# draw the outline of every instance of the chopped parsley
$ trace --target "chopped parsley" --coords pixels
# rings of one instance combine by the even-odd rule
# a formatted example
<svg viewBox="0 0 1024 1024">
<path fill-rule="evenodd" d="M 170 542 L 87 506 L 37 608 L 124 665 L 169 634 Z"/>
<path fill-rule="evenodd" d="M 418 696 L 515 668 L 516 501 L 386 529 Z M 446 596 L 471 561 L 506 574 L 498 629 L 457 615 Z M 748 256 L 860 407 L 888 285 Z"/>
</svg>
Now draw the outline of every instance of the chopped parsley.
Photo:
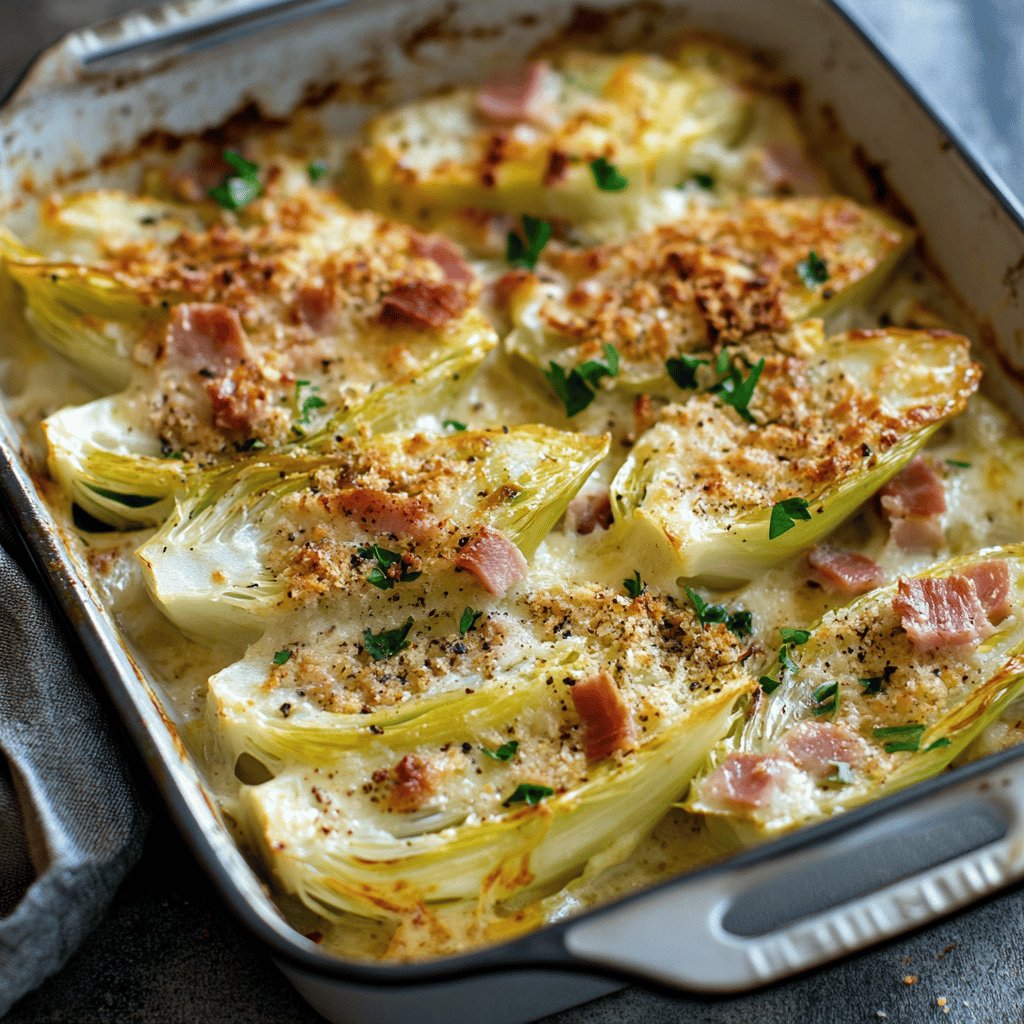
<svg viewBox="0 0 1024 1024">
<path fill-rule="evenodd" d="M 634 570 L 633 576 L 623 580 L 623 585 L 628 595 L 632 599 L 637 599 L 646 589 L 646 585 L 642 580 L 638 570 Z"/>
<path fill-rule="evenodd" d="M 803 645 L 809 640 L 811 633 L 807 630 L 784 627 L 779 630 L 784 642 L 779 649 L 778 659 L 782 669 L 795 676 L 799 671 L 799 666 L 792 658 L 792 651 L 795 646 Z"/>
<path fill-rule="evenodd" d="M 710 393 L 717 394 L 721 402 L 734 408 L 739 415 L 748 423 L 753 423 L 754 419 L 748 407 L 765 364 L 765 358 L 761 359 L 749 369 L 749 374 L 745 377 L 737 366 L 729 366 L 727 353 L 723 349 L 715 366 L 722 379 L 709 389 Z M 723 367 L 722 354 L 725 354 L 725 362 Z"/>
<path fill-rule="evenodd" d="M 284 665 L 291 657 L 293 652 L 289 649 L 283 649 L 277 651 L 273 656 L 273 664 L 277 666 Z"/>
<path fill-rule="evenodd" d="M 836 713 L 838 711 L 840 695 L 838 682 L 832 682 L 823 684 L 815 688 L 812 694 L 813 705 L 811 711 L 816 716 Z"/>
<path fill-rule="evenodd" d="M 941 737 L 924 748 L 924 752 L 928 752 L 951 745 L 951 740 L 947 737 Z"/>
<path fill-rule="evenodd" d="M 364 644 L 367 651 L 375 661 L 380 661 L 395 655 L 408 646 L 407 638 L 414 621 L 410 616 L 404 625 L 375 634 L 367 628 L 363 633 Z"/>
<path fill-rule="evenodd" d="M 740 639 L 750 635 L 752 631 L 752 612 L 741 609 L 731 613 L 725 606 L 718 604 L 710 604 L 696 591 L 686 586 L 685 591 L 696 613 L 699 623 L 703 626 L 710 624 L 723 624 Z"/>
<path fill-rule="evenodd" d="M 698 387 L 697 376 L 697 368 L 702 365 L 710 365 L 710 360 L 681 355 L 666 360 L 665 367 L 670 379 L 679 387 L 686 390 L 694 390 Z"/>
<path fill-rule="evenodd" d="M 795 675 L 799 672 L 799 665 L 792 660 L 791 653 L 791 645 L 787 644 L 783 644 L 779 649 L 779 662 L 783 669 Z"/>
<path fill-rule="evenodd" d="M 785 627 L 780 628 L 780 634 L 784 642 L 791 645 L 803 645 L 809 640 L 812 634 L 808 630 Z"/>
<path fill-rule="evenodd" d="M 184 453 L 179 450 L 169 450 L 161 452 L 161 457 L 165 459 L 184 461 Z"/>
<path fill-rule="evenodd" d="M 692 175 L 690 180 L 694 182 L 698 187 L 706 191 L 714 190 L 716 186 L 716 180 L 713 175 L 703 172 L 699 172 Z"/>
<path fill-rule="evenodd" d="M 571 418 L 592 404 L 602 377 L 616 377 L 619 371 L 619 354 L 612 344 L 604 344 L 604 361 L 596 359 L 588 360 L 568 373 L 556 362 L 551 361 L 549 370 L 543 371 L 552 388 L 565 407 L 566 415 Z"/>
<path fill-rule="evenodd" d="M 312 384 L 307 380 L 297 380 L 295 384 L 294 403 L 299 425 L 309 425 L 310 413 L 316 409 L 323 408 L 326 404 L 325 400 L 314 392 L 319 390 L 318 386 Z M 303 395 L 304 389 L 308 389 L 311 393 Z"/>
<path fill-rule="evenodd" d="M 865 696 L 871 696 L 876 695 L 883 691 L 887 682 L 896 670 L 895 666 L 888 665 L 884 668 L 882 676 L 863 677 L 858 679 L 858 681 L 862 687 L 862 691 Z"/>
<path fill-rule="evenodd" d="M 410 571 L 401 553 L 388 550 L 374 544 L 368 547 L 358 549 L 357 554 L 362 559 L 372 559 L 377 563 L 366 578 L 368 582 L 382 590 L 392 589 L 396 582 L 412 582 L 423 574 L 418 571 Z"/>
<path fill-rule="evenodd" d="M 316 160 L 309 163 L 306 168 L 308 176 L 311 182 L 315 183 L 320 181 L 327 175 L 328 171 L 326 163 L 322 160 Z"/>
<path fill-rule="evenodd" d="M 477 621 L 485 614 L 481 611 L 477 611 L 467 606 L 463 611 L 460 617 L 459 626 L 460 635 L 464 635 L 471 630 L 475 628 Z"/>
<path fill-rule="evenodd" d="M 771 511 L 769 529 L 769 540 L 773 540 L 787 532 L 795 526 L 797 520 L 810 521 L 811 517 L 807 500 L 799 497 L 791 497 L 774 504 Z"/>
<path fill-rule="evenodd" d="M 522 234 L 512 231 L 507 234 L 506 260 L 509 266 L 532 270 L 535 266 L 540 254 L 552 236 L 552 227 L 549 222 L 529 215 L 522 215 Z"/>
<path fill-rule="evenodd" d="M 797 263 L 797 273 L 806 287 L 812 289 L 828 281 L 829 275 L 827 263 L 817 255 L 815 251 L 811 249 L 806 259 Z"/>
<path fill-rule="evenodd" d="M 546 798 L 555 794 L 552 788 L 542 785 L 530 783 L 520 783 L 511 795 L 503 802 L 503 806 L 507 807 L 515 803 L 524 803 L 528 805 L 536 805 Z"/>
<path fill-rule="evenodd" d="M 853 782 L 853 774 L 849 762 L 839 761 L 837 762 L 832 762 L 833 772 L 827 777 L 826 781 L 831 784 L 836 785 L 846 785 Z"/>
<path fill-rule="evenodd" d="M 235 172 L 224 177 L 222 181 L 208 192 L 209 197 L 225 210 L 236 211 L 240 210 L 262 196 L 262 186 L 258 176 L 259 169 L 258 165 L 247 160 L 237 152 L 232 150 L 224 150 L 223 159 Z"/>
<path fill-rule="evenodd" d="M 759 684 L 763 692 L 767 695 L 771 694 L 781 685 L 781 681 L 772 677 L 764 675 L 759 678 Z"/>
<path fill-rule="evenodd" d="M 239 450 L 243 452 L 262 450 L 267 448 L 267 443 L 258 438 L 249 438 L 240 445 Z"/>
<path fill-rule="evenodd" d="M 510 740 L 493 750 L 483 746 L 480 747 L 483 754 L 492 759 L 500 762 L 504 762 L 513 758 L 518 750 L 519 744 L 518 740 Z"/>
<path fill-rule="evenodd" d="M 965 461 L 953 459 L 946 459 L 946 464 L 952 467 L 961 468 L 972 468 L 972 463 Z"/>
<path fill-rule="evenodd" d="M 603 191 L 621 191 L 627 188 L 629 183 L 628 178 L 622 175 L 616 166 L 603 157 L 599 157 L 589 164 L 598 188 Z"/>
<path fill-rule="evenodd" d="M 442 421 L 442 427 L 457 432 L 465 431 L 467 428 L 467 424 L 455 419 L 447 418 Z"/>
<path fill-rule="evenodd" d="M 921 738 L 925 730 L 925 726 L 920 724 L 910 724 L 901 726 L 877 727 L 873 730 L 873 734 L 876 739 L 888 740 L 883 745 L 883 749 L 888 753 L 903 751 L 915 752 L 919 750 Z"/>
</svg>

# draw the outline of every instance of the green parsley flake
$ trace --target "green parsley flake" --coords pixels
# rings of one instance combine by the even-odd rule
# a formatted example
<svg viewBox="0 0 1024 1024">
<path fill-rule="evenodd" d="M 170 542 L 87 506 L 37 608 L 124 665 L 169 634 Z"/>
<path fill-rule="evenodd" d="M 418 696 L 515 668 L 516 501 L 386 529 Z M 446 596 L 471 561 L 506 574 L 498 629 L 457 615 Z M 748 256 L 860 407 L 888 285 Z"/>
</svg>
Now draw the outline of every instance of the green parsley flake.
<svg viewBox="0 0 1024 1024">
<path fill-rule="evenodd" d="M 770 516 L 769 533 L 769 540 L 773 540 L 787 532 L 795 526 L 797 520 L 810 521 L 811 517 L 807 500 L 799 497 L 792 497 L 783 500 L 773 505 Z"/>
<path fill-rule="evenodd" d="M 899 725 L 901 726 L 876 727 L 873 732 L 874 738 L 888 740 L 883 745 L 883 749 L 888 753 L 904 751 L 915 752 L 920 749 L 920 741 L 926 727 L 920 724 Z"/>
<path fill-rule="evenodd" d="M 506 807 L 516 803 L 524 803 L 532 806 L 553 795 L 555 791 L 551 788 L 543 785 L 529 783 L 520 783 L 512 794 L 502 804 Z"/>
<path fill-rule="evenodd" d="M 599 157 L 589 164 L 598 188 L 603 191 L 621 191 L 627 188 L 629 183 L 628 179 L 620 173 L 616 166 L 603 157 Z"/>
<path fill-rule="evenodd" d="M 273 657 L 273 664 L 277 666 L 284 665 L 291 657 L 293 652 L 288 649 L 283 649 L 276 652 Z"/>
<path fill-rule="evenodd" d="M 618 376 L 619 369 L 619 354 L 612 344 L 605 344 L 604 349 L 605 360 L 588 360 L 568 373 L 558 364 L 551 360 L 549 370 L 543 371 L 552 388 L 564 405 L 567 417 L 573 417 L 588 407 L 595 398 L 598 386 L 602 378 Z"/>
<path fill-rule="evenodd" d="M 759 678 L 759 684 L 763 692 L 767 695 L 771 694 L 781 685 L 781 681 L 766 675 L 764 675 Z"/>
<path fill-rule="evenodd" d="M 320 181 L 327 175 L 328 171 L 326 163 L 322 160 L 311 161 L 307 166 L 307 174 L 311 182 L 315 183 Z"/>
<path fill-rule="evenodd" d="M 533 270 L 540 255 L 552 236 L 552 225 L 547 221 L 528 215 L 522 215 L 522 234 L 510 231 L 507 236 L 506 261 L 511 267 Z"/>
<path fill-rule="evenodd" d="M 456 432 L 464 431 L 468 428 L 466 424 L 458 420 L 449 418 L 442 421 L 442 427 L 445 429 L 450 429 Z"/>
<path fill-rule="evenodd" d="M 623 580 L 623 585 L 629 597 L 634 600 L 640 596 L 646 589 L 646 585 L 642 580 L 639 571 L 635 570 L 633 576 Z"/>
<path fill-rule="evenodd" d="M 690 179 L 694 183 L 703 190 L 708 191 L 714 190 L 716 183 L 714 176 L 708 173 L 699 172 L 693 174 Z"/>
<path fill-rule="evenodd" d="M 685 586 L 685 591 L 696 613 L 699 623 L 703 626 L 710 624 L 723 624 L 740 639 L 750 635 L 753 630 L 752 613 L 743 608 L 731 613 L 725 606 L 718 604 L 709 604 L 697 591 Z"/>
<path fill-rule="evenodd" d="M 665 367 L 670 379 L 679 387 L 686 390 L 696 390 L 698 386 L 697 375 L 697 368 L 702 365 L 710 365 L 710 360 L 700 358 L 681 355 L 666 360 Z"/>
<path fill-rule="evenodd" d="M 375 544 L 368 547 L 358 549 L 357 554 L 362 559 L 372 559 L 377 563 L 366 578 L 368 582 L 382 590 L 392 589 L 396 582 L 411 582 L 422 576 L 421 572 L 408 570 L 401 553 L 388 550 Z"/>
<path fill-rule="evenodd" d="M 236 211 L 240 210 L 262 196 L 262 186 L 258 176 L 259 169 L 258 165 L 249 161 L 233 150 L 224 150 L 223 159 L 235 172 L 226 176 L 218 185 L 209 190 L 208 196 L 225 210 Z"/>
<path fill-rule="evenodd" d="M 518 740 L 510 740 L 493 750 L 483 746 L 480 747 L 483 754 L 492 759 L 500 762 L 504 762 L 513 758 L 518 750 L 519 744 Z"/>
<path fill-rule="evenodd" d="M 309 425 L 310 413 L 316 409 L 323 408 L 326 404 L 325 399 L 314 393 L 303 396 L 304 388 L 312 392 L 316 392 L 320 389 L 307 380 L 297 380 L 295 384 L 294 403 L 296 409 L 297 423 L 303 425 Z"/>
<path fill-rule="evenodd" d="M 820 685 L 811 693 L 814 704 L 811 709 L 812 713 L 817 716 L 833 714 L 838 711 L 840 695 L 838 681 Z"/>
<path fill-rule="evenodd" d="M 725 369 L 719 369 L 723 364 L 721 353 L 715 367 L 722 378 L 709 389 L 709 393 L 716 394 L 721 402 L 734 408 L 739 415 L 748 423 L 753 423 L 754 419 L 748 407 L 765 364 L 765 358 L 761 359 L 751 367 L 748 375 L 744 378 L 742 371 L 737 366 L 728 366 L 728 357 L 726 353 Z"/>
<path fill-rule="evenodd" d="M 803 645 L 809 640 L 812 634 L 808 630 L 785 627 L 781 627 L 780 632 L 781 636 L 784 642 L 791 645 Z"/>
<path fill-rule="evenodd" d="M 965 461 L 953 459 L 946 459 L 946 464 L 952 467 L 961 468 L 972 468 L 972 463 Z"/>
<path fill-rule="evenodd" d="M 797 272 L 802 281 L 807 288 L 812 289 L 828 281 L 829 275 L 827 263 L 816 254 L 812 249 L 805 260 L 800 261 L 797 265 Z"/>
<path fill-rule="evenodd" d="M 459 623 L 459 629 L 460 635 L 464 635 L 471 630 L 475 628 L 477 621 L 485 614 L 481 611 L 477 611 L 467 606 L 462 612 Z"/>
<path fill-rule="evenodd" d="M 395 655 L 408 646 L 407 637 L 415 621 L 410 616 L 403 625 L 374 635 L 368 628 L 364 630 L 363 637 L 366 650 L 375 661 L 380 661 Z"/>
<path fill-rule="evenodd" d="M 946 747 L 951 745 L 951 740 L 947 737 L 941 737 L 924 748 L 924 752 L 929 752 L 938 749 Z"/>
</svg>

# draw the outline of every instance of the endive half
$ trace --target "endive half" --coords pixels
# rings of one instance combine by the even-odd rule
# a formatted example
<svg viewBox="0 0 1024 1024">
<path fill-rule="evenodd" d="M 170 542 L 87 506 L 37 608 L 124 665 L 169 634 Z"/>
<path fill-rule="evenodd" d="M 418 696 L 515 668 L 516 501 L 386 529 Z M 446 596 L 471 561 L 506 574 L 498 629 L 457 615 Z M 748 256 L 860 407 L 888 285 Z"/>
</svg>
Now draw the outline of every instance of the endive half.
<svg viewBox="0 0 1024 1024">
<path fill-rule="evenodd" d="M 774 345 L 791 352 L 807 347 L 792 333 L 802 319 L 831 316 L 844 307 L 861 304 L 879 287 L 910 244 L 912 232 L 886 215 L 840 196 L 779 199 L 751 199 L 726 207 L 691 211 L 686 218 L 623 241 L 588 249 L 555 249 L 546 258 L 541 275 L 525 275 L 511 293 L 510 310 L 514 326 L 505 343 L 508 349 L 543 371 L 553 362 L 568 372 L 612 345 L 618 353 L 618 373 L 608 384 L 633 390 L 672 388 L 666 362 L 687 355 L 712 363 L 711 346 L 731 345 L 755 335 L 770 353 Z"/>
<path fill-rule="evenodd" d="M 250 833 L 282 888 L 328 918 L 344 911 L 380 918 L 401 917 L 426 903 L 462 899 L 496 904 L 513 894 L 541 890 L 576 875 L 592 857 L 621 859 L 658 821 L 724 729 L 737 699 L 754 685 L 741 668 L 741 645 L 720 625 L 701 630 L 689 609 L 649 593 L 634 601 L 590 586 L 530 594 L 525 604 L 481 625 L 501 657 L 503 637 L 516 634 L 507 620 L 527 611 L 524 626 L 533 636 L 519 665 L 507 679 L 484 679 L 484 693 L 449 690 L 449 696 L 412 700 L 394 713 L 373 712 L 353 743 L 354 716 L 325 716 L 318 735 L 310 718 L 294 732 L 288 754 L 302 752 L 296 744 L 307 735 L 314 767 L 288 766 L 269 782 L 244 789 L 243 807 Z M 581 747 L 581 727 L 571 688 L 601 669 L 609 670 L 637 728 L 633 747 L 589 764 Z M 295 711 L 290 707 L 282 728 L 269 732 L 253 721 L 254 744 L 279 743 Z M 321 761 L 332 724 L 339 731 L 333 760 Z M 462 656 L 473 666 L 484 643 L 468 635 L 471 650 Z M 418 637 L 405 656 L 424 664 Z M 335 653 L 306 650 L 326 663 Z M 473 691 L 478 677 L 470 670 L 465 677 Z M 450 648 L 464 643 L 457 634 L 448 638 Z M 396 659 L 396 674 L 409 667 Z"/>
<path fill-rule="evenodd" d="M 529 80 L 533 95 L 528 109 L 497 123 L 481 109 L 478 89 L 461 88 L 378 115 L 367 124 L 363 145 L 353 152 L 344 186 L 359 203 L 410 218 L 466 208 L 527 213 L 579 220 L 597 220 L 637 206 L 653 188 L 676 188 L 697 172 L 731 186 L 756 183 L 758 150 L 743 153 L 743 142 L 752 135 L 762 142 L 773 133 L 791 140 L 793 119 L 783 103 L 762 101 L 751 84 L 758 76 L 753 64 L 713 41 L 691 39 L 670 55 L 568 51 L 524 68 L 509 67 L 507 74 Z M 599 159 L 614 167 L 614 187 L 601 188 L 590 165 Z"/>
<path fill-rule="evenodd" d="M 48 468 L 69 498 L 100 522 L 125 530 L 161 524 L 173 510 L 175 502 L 201 471 L 199 464 L 161 438 L 152 421 L 146 388 L 136 388 L 83 405 L 61 409 L 41 424 L 48 446 Z M 421 369 L 384 382 L 349 383 L 337 399 L 323 406 L 330 415 L 280 447 L 280 451 L 298 454 L 330 451 L 339 438 L 366 431 L 372 433 L 413 428 L 422 417 L 432 417 L 452 404 L 496 341 L 489 324 L 473 316 L 465 323 L 469 329 L 432 353 Z M 238 464 L 248 455 L 267 454 L 267 445 L 243 442 L 214 457 L 203 455 L 202 462 Z"/>
<path fill-rule="evenodd" d="M 164 612 L 188 634 L 253 636 L 263 628 L 269 615 L 334 594 L 347 594 L 370 623 L 379 615 L 396 617 L 395 601 L 419 604 L 454 584 L 452 567 L 463 545 L 484 527 L 499 532 L 529 557 L 608 450 L 608 438 L 571 434 L 540 426 L 461 432 L 450 435 L 394 434 L 340 442 L 330 455 L 319 457 L 271 456 L 199 475 L 170 520 L 138 550 L 151 595 Z M 395 586 L 379 577 L 399 556 L 410 569 Z"/>
<path fill-rule="evenodd" d="M 1005 561 L 1009 567 L 1009 611 L 979 643 L 925 650 L 915 647 L 902 627 L 894 601 L 897 585 L 881 588 L 827 614 L 808 633 L 787 644 L 781 660 L 766 668 L 761 691 L 733 732 L 717 748 L 692 789 L 687 807 L 725 820 L 745 839 L 758 839 L 843 811 L 943 771 L 1024 688 L 1024 544 L 967 554 L 929 569 L 920 578 L 943 578 L 970 572 L 972 567 Z"/>
<path fill-rule="evenodd" d="M 754 579 L 760 572 L 798 553 L 834 529 L 906 464 L 941 424 L 961 411 L 980 381 L 980 369 L 970 360 L 968 340 L 948 332 L 889 329 L 851 332 L 830 339 L 814 360 L 774 357 L 765 362 L 745 419 L 714 395 L 700 393 L 683 405 L 666 408 L 657 424 L 641 436 L 611 484 L 611 499 L 620 541 L 647 578 L 668 589 L 681 577 L 717 586 Z M 773 510 L 783 503 L 794 512 L 790 527 L 782 532 L 772 528 Z"/>
</svg>

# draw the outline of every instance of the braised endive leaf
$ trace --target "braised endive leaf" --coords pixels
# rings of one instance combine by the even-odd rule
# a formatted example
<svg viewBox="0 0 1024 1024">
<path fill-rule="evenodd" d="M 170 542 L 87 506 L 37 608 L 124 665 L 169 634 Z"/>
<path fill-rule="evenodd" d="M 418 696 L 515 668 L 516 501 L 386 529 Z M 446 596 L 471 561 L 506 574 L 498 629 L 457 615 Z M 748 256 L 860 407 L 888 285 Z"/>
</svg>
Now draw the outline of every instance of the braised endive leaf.
<svg viewBox="0 0 1024 1024">
<path fill-rule="evenodd" d="M 611 485 L 612 505 L 625 558 L 656 586 L 669 587 L 680 577 L 716 585 L 748 580 L 811 545 L 835 528 L 906 464 L 941 424 L 962 410 L 981 378 L 964 338 L 948 333 L 891 329 L 851 332 L 828 340 L 818 357 L 802 363 L 777 357 L 768 359 L 752 405 L 759 423 L 748 423 L 707 394 L 690 398 L 685 405 L 667 407 L 658 423 L 639 438 Z"/>
<path fill-rule="evenodd" d="M 921 575 L 930 579 L 962 575 L 981 565 L 1006 562 L 1009 572 L 1009 616 L 993 602 L 991 634 L 971 643 L 949 643 L 926 651 L 915 645 L 901 624 L 901 613 L 894 603 L 897 585 L 880 588 L 824 616 L 801 646 L 798 673 L 778 662 L 766 669 L 776 682 L 718 747 L 690 793 L 689 808 L 725 820 L 745 839 L 761 838 L 850 808 L 941 772 L 1024 688 L 1024 545 L 988 549 L 934 566 Z"/>
<path fill-rule="evenodd" d="M 596 854 L 620 860 L 655 825 L 727 724 L 735 703 L 753 684 L 743 671 L 741 646 L 723 629 L 696 631 L 691 610 L 675 600 L 650 594 L 632 603 L 614 590 L 588 585 L 527 591 L 496 605 L 477 629 L 461 637 L 420 619 L 407 647 L 388 661 L 366 665 L 339 635 L 293 623 L 289 630 L 303 637 L 286 669 L 298 665 L 287 679 L 276 673 L 268 690 L 265 651 L 283 641 L 269 633 L 245 660 L 211 680 L 211 710 L 230 745 L 229 756 L 243 751 L 268 765 L 276 777 L 242 793 L 249 831 L 285 889 L 328 918 L 345 911 L 371 917 L 400 916 L 405 905 L 461 899 L 498 901 L 572 877 Z M 590 762 L 581 749 L 573 688 L 637 649 L 646 656 L 618 678 L 617 689 L 632 725 L 628 750 Z M 303 680 L 326 664 L 347 677 L 345 687 L 303 689 Z M 353 699 L 360 693 L 385 693 L 391 703 L 364 712 Z M 493 872 L 505 862 L 518 866 L 498 883 Z M 367 786 L 352 786 L 350 779 L 371 780 Z M 383 685 L 398 675 L 401 688 Z"/>
<path fill-rule="evenodd" d="M 547 276 L 525 276 L 512 290 L 510 307 L 514 328 L 505 341 L 508 349 L 543 372 L 552 362 L 567 368 L 600 356 L 604 345 L 614 345 L 621 361 L 613 386 L 633 391 L 671 388 L 670 381 L 689 391 L 698 384 L 698 367 L 708 359 L 709 338 L 724 349 L 754 338 L 763 350 L 807 351 L 815 339 L 801 324 L 809 318 L 829 317 L 846 306 L 863 302 L 883 281 L 912 239 L 909 231 L 883 214 L 842 198 L 750 200 L 729 206 L 690 211 L 685 219 L 624 240 L 588 250 L 560 248 L 544 254 Z M 756 356 L 745 366 L 737 361 L 716 367 L 718 397 L 746 416 L 761 370 Z M 807 288 L 795 269 L 812 244 L 827 258 L 831 271 L 827 288 Z"/>
<path fill-rule="evenodd" d="M 138 550 L 152 597 L 167 615 L 191 635 L 251 637 L 268 618 L 330 594 L 346 594 L 359 608 L 379 599 L 387 606 L 463 589 L 472 601 L 484 594 L 471 575 L 453 571 L 464 544 L 484 527 L 497 531 L 529 557 L 564 511 L 566 506 L 608 450 L 608 439 L 563 432 L 538 425 L 505 429 L 469 430 L 443 435 L 389 434 L 338 442 L 332 454 L 321 457 L 264 456 L 197 475 L 168 523 Z"/>
</svg>

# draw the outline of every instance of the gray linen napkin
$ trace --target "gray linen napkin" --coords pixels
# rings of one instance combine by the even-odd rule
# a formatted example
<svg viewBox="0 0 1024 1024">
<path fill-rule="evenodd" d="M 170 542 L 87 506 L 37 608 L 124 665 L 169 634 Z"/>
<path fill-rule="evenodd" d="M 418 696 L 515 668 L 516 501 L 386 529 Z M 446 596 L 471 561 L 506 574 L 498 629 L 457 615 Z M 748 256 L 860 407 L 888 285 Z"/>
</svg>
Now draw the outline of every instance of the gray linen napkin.
<svg viewBox="0 0 1024 1024">
<path fill-rule="evenodd" d="M 11 526 L 0 511 L 0 1018 L 8 1011 L 15 1000 L 59 969 L 100 919 L 122 879 L 141 853 L 146 818 L 97 700 L 71 657 L 65 637 L 40 594 Z"/>
</svg>

